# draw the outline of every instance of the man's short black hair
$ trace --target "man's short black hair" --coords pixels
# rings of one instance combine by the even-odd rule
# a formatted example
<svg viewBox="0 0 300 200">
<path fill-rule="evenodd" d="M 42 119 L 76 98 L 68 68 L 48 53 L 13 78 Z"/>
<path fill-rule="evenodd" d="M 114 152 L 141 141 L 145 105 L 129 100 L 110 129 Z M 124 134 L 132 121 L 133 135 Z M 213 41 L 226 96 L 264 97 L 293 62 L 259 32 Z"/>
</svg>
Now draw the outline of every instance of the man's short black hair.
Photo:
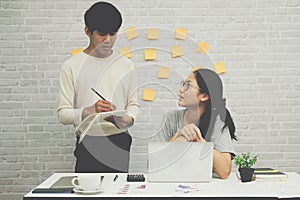
<svg viewBox="0 0 300 200">
<path fill-rule="evenodd" d="M 84 16 L 85 24 L 88 28 L 91 33 L 96 30 L 102 33 L 113 33 L 118 31 L 122 23 L 122 18 L 121 14 L 116 7 L 111 4 L 110 3 L 101 1 L 94 4 L 87 10 Z"/>
</svg>

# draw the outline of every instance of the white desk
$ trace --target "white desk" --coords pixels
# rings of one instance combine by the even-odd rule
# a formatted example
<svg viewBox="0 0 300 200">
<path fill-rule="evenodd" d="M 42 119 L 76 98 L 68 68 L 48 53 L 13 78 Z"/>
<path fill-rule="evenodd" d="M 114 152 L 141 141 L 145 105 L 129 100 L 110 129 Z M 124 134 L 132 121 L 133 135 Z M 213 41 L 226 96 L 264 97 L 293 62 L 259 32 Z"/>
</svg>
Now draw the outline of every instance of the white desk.
<svg viewBox="0 0 300 200">
<path fill-rule="evenodd" d="M 258 182 L 254 181 L 247 183 L 243 183 L 239 181 L 233 172 L 227 180 L 215 179 L 209 183 L 157 183 L 147 182 L 147 176 L 145 182 L 126 182 L 126 178 L 127 174 L 118 174 L 119 176 L 116 182 L 112 182 L 115 174 L 101 174 L 105 176 L 103 183 L 104 190 L 102 193 L 87 195 L 72 193 L 74 194 L 34 194 L 30 192 L 24 196 L 23 200 L 52 199 L 132 199 L 141 199 L 143 198 L 148 199 L 157 198 L 161 199 L 163 198 L 167 199 L 176 197 L 184 199 L 191 198 L 210 198 L 214 199 L 225 198 L 239 198 L 237 199 L 246 198 L 252 198 L 256 199 L 261 198 L 273 199 L 290 198 L 300 199 L 300 175 L 296 173 L 288 173 L 288 179 L 284 181 L 274 181 Z M 76 176 L 76 173 L 55 173 L 36 188 L 48 188 L 62 176 Z M 179 185 L 189 186 L 193 188 L 189 190 L 180 190 Z M 127 192 L 123 192 L 125 187 L 129 188 Z M 140 185 L 145 185 L 145 189 L 141 189 Z"/>
</svg>

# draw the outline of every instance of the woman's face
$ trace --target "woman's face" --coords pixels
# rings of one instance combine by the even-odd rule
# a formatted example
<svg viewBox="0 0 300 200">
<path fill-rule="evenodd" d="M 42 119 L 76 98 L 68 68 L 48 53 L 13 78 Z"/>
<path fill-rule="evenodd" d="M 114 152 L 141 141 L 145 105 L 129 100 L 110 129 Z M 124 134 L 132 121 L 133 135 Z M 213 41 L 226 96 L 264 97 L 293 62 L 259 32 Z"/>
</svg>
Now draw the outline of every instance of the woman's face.
<svg viewBox="0 0 300 200">
<path fill-rule="evenodd" d="M 207 95 L 204 93 L 200 93 L 200 88 L 197 84 L 196 78 L 193 72 L 185 81 L 181 83 L 178 92 L 178 105 L 184 107 L 197 107 L 199 106 L 208 99 L 208 95 Z"/>
<path fill-rule="evenodd" d="M 197 82 L 195 78 L 194 74 L 191 74 L 185 81 L 181 83 L 178 92 L 178 104 L 179 106 L 188 107 L 198 106 L 199 105 L 198 100 L 198 96 L 200 92 L 198 88 Z"/>
</svg>

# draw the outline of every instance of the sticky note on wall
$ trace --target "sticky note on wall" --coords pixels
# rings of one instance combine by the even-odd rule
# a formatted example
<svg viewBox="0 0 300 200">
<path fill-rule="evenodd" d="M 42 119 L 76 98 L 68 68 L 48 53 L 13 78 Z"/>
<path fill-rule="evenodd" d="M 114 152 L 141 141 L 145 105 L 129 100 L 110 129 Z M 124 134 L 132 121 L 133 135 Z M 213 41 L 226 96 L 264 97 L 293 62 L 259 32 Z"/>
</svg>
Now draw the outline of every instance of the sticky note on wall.
<svg viewBox="0 0 300 200">
<path fill-rule="evenodd" d="M 221 62 L 214 64 L 214 67 L 217 74 L 222 74 L 226 72 L 226 67 L 224 62 Z"/>
<path fill-rule="evenodd" d="M 72 50 L 71 54 L 72 54 L 73 57 L 75 55 L 82 51 L 82 48 L 77 48 L 79 49 Z"/>
<path fill-rule="evenodd" d="M 183 28 L 176 28 L 175 34 L 175 38 L 177 39 L 184 40 L 186 39 L 187 31 L 187 29 Z"/>
<path fill-rule="evenodd" d="M 200 69 L 201 69 L 205 68 L 201 66 L 196 66 L 192 68 L 192 72 L 194 72 Z"/>
<path fill-rule="evenodd" d="M 154 101 L 155 94 L 155 90 L 154 89 L 144 88 L 143 93 L 143 97 L 142 99 L 146 101 Z"/>
<path fill-rule="evenodd" d="M 155 40 L 159 39 L 159 29 L 157 28 L 149 28 L 148 31 L 148 39 L 151 40 Z"/>
<path fill-rule="evenodd" d="M 168 67 L 158 67 L 158 78 L 166 79 L 169 78 L 170 74 L 170 68 Z"/>
<path fill-rule="evenodd" d="M 183 50 L 181 46 L 179 45 L 171 47 L 171 54 L 173 58 L 178 57 L 183 55 Z"/>
<path fill-rule="evenodd" d="M 121 48 L 120 49 L 120 54 L 128 58 L 131 58 L 131 49 L 128 47 L 123 47 Z"/>
<path fill-rule="evenodd" d="M 200 42 L 199 41 L 198 46 L 196 51 L 202 54 L 207 54 L 209 47 L 210 47 L 209 44 L 208 44 L 204 42 Z"/>
<path fill-rule="evenodd" d="M 151 60 L 155 60 L 156 58 L 156 49 L 145 49 L 144 52 L 144 57 L 146 61 Z"/>
<path fill-rule="evenodd" d="M 135 27 L 134 28 L 133 26 L 125 30 L 125 34 L 126 34 L 128 40 L 131 40 L 137 37 L 138 35 L 138 33 Z"/>
</svg>

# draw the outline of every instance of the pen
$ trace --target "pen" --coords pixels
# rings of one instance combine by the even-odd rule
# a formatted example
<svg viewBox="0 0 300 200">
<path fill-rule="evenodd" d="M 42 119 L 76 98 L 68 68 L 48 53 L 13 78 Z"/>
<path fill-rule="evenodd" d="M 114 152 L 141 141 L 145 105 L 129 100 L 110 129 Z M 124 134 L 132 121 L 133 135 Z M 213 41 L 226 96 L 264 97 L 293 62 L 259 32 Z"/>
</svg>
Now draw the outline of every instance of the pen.
<svg viewBox="0 0 300 200">
<path fill-rule="evenodd" d="M 118 178 L 118 175 L 115 175 L 114 180 L 113 178 L 114 183 Z"/>
<path fill-rule="evenodd" d="M 97 94 L 100 98 L 106 101 L 106 99 L 101 95 L 93 88 L 90 89 Z"/>
</svg>

